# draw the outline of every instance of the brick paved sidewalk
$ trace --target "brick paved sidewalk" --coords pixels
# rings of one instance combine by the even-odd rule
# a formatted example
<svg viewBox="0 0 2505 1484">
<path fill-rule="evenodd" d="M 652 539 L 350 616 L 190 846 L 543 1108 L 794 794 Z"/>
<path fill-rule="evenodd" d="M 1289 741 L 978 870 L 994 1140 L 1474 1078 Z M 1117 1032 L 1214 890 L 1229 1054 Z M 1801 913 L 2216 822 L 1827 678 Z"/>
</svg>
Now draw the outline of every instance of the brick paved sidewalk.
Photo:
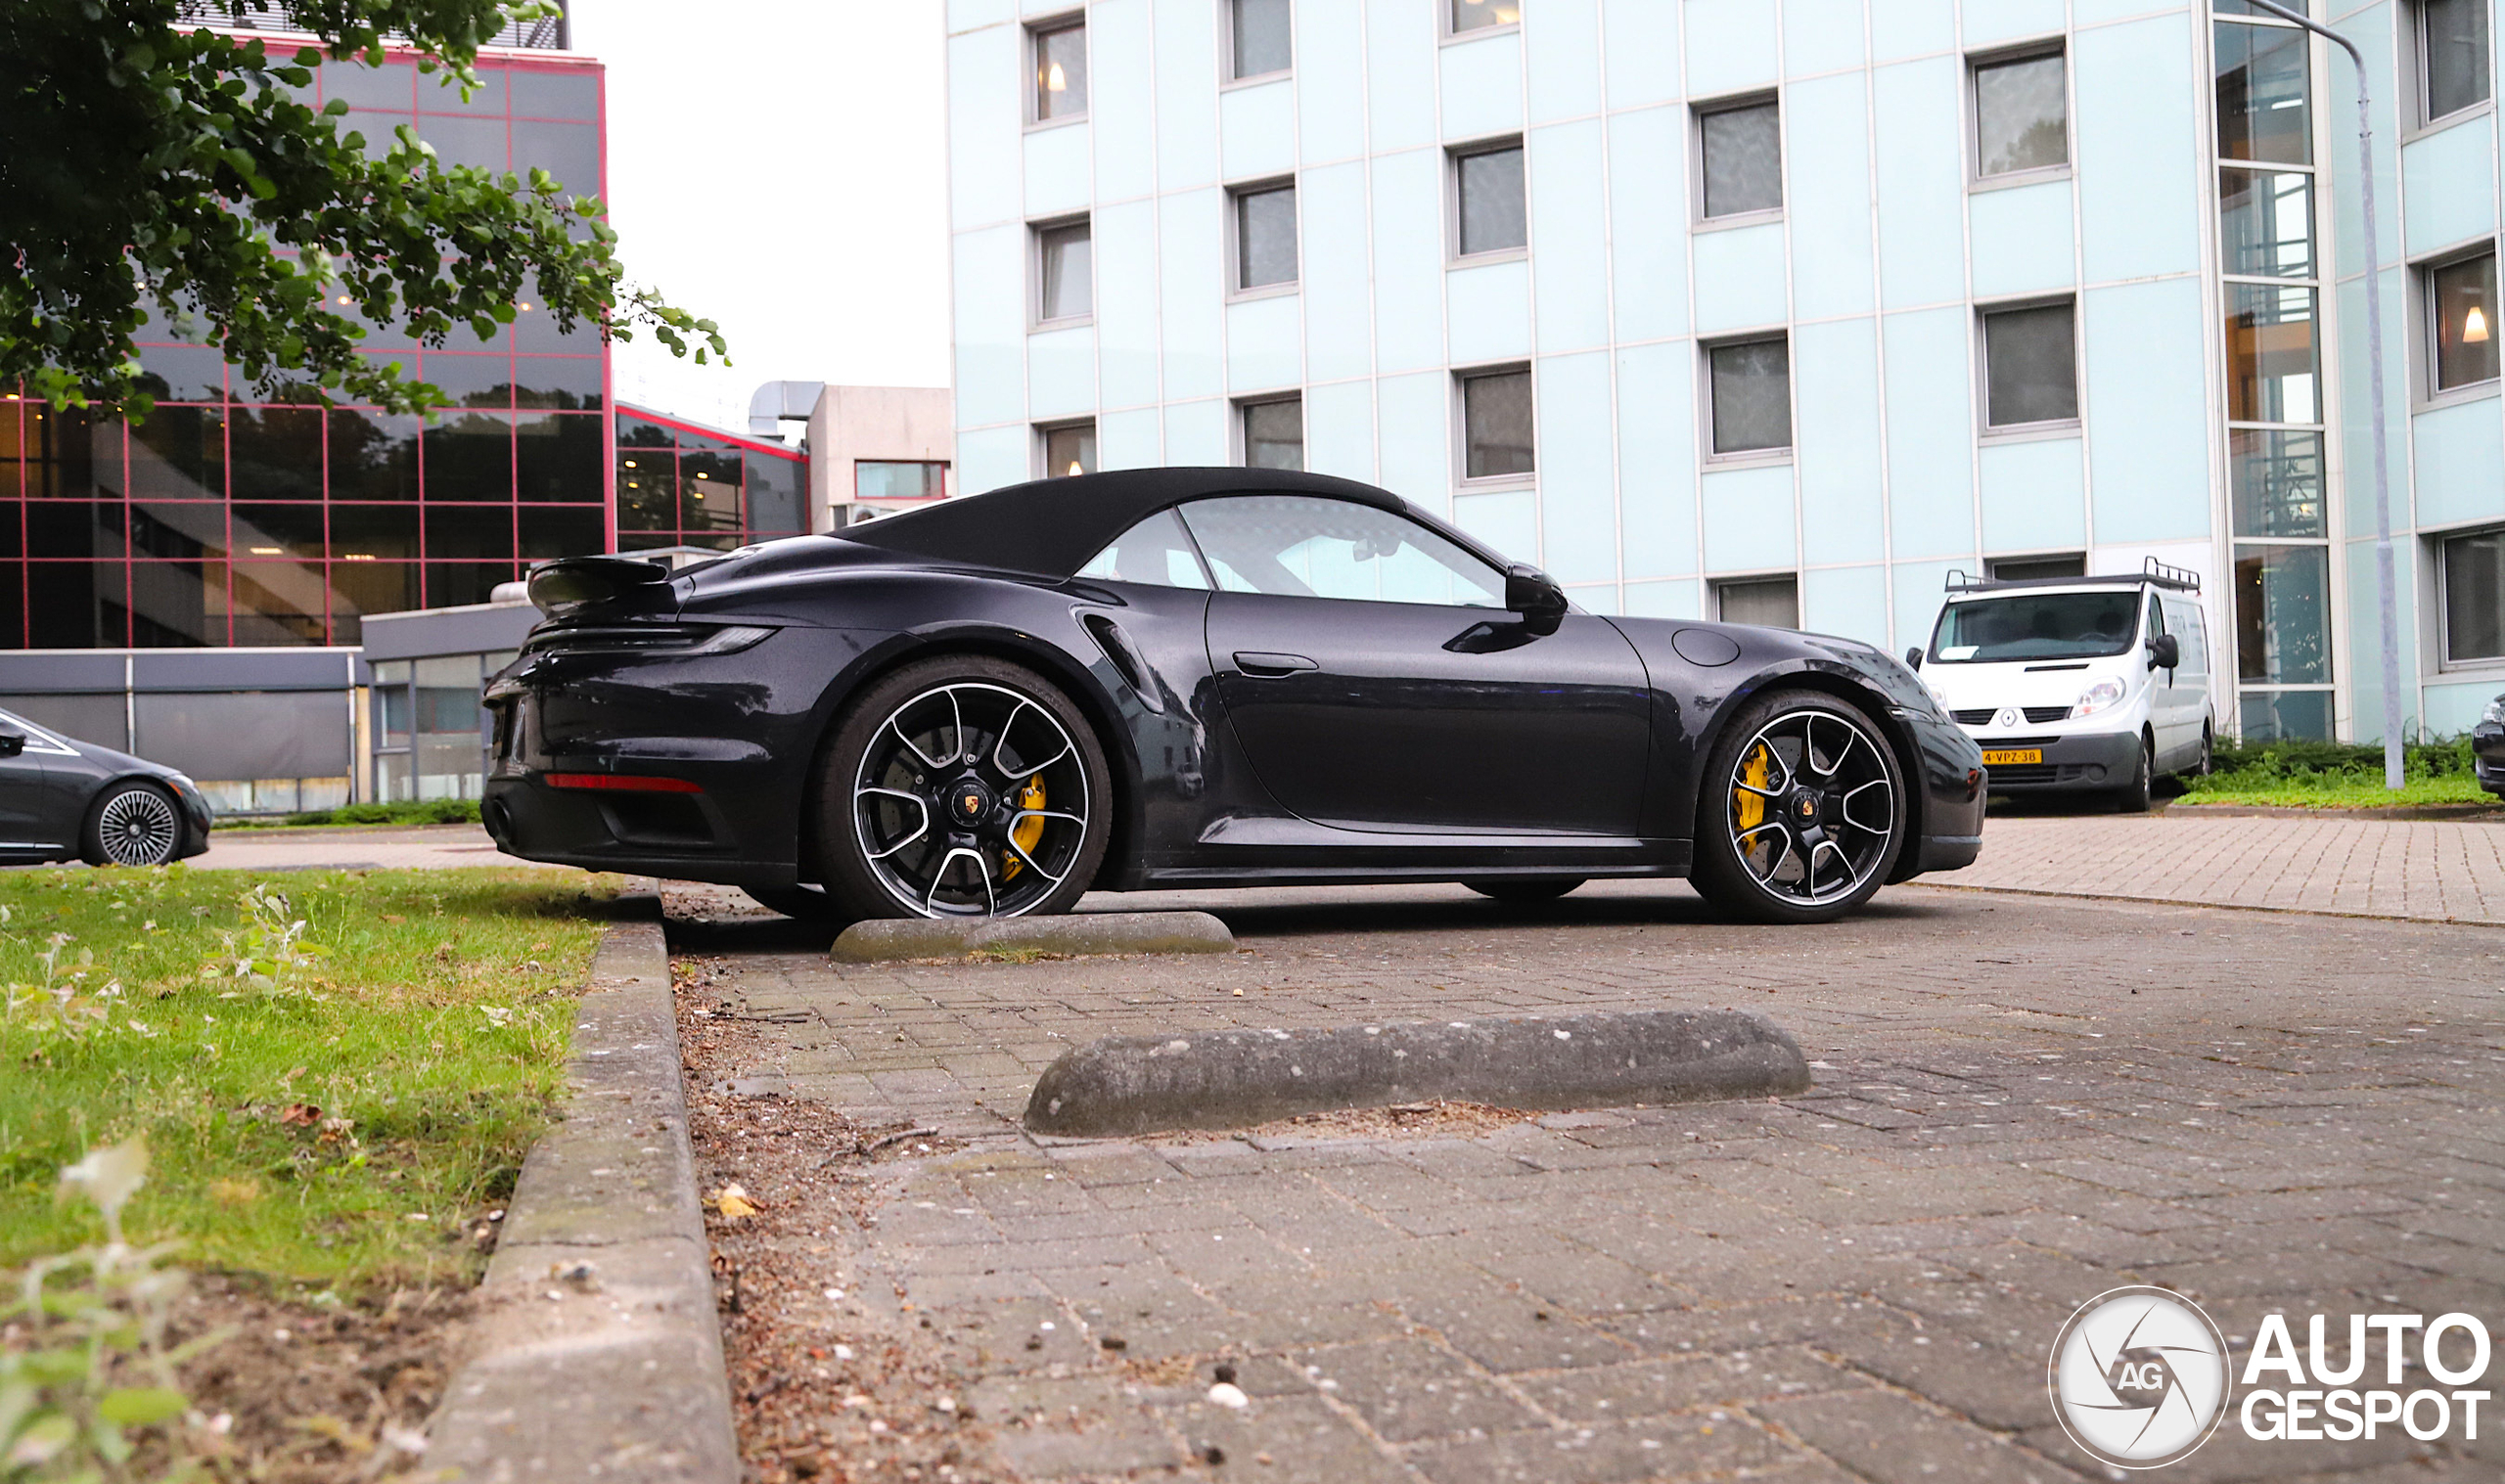
<svg viewBox="0 0 2505 1484">
<path fill-rule="evenodd" d="M 835 967 L 797 928 L 765 920 L 675 922 L 679 952 L 723 957 L 745 1012 L 794 1016 L 775 1066 L 789 1095 L 952 1131 L 967 1147 L 908 1164 L 872 1225 L 847 1237 L 857 1297 L 894 1306 L 983 1379 L 973 1398 L 1007 1462 L 1028 1479 L 1191 1477 L 1331 1481 L 1608 1480 L 1700 1476 L 1811 1480 L 2064 1480 L 2100 1474 L 2055 1426 L 2043 1384 L 2049 1342 L 2073 1306 L 2119 1282 L 2167 1282 L 2193 1295 L 2241 1339 L 2265 1312 L 2472 1312 L 2505 1322 L 2505 1129 L 2496 1091 L 2505 1055 L 2505 937 L 2489 929 L 1908 889 L 1833 928 L 1772 931 L 1715 923 L 1683 888 L 1621 886 L 1516 912 L 1438 890 L 1252 894 L 1217 902 L 1250 951 L 1226 958 Z M 1799 1035 L 1817 1071 L 1811 1095 L 1779 1102 L 1554 1116 L 1475 1138 L 1128 1141 L 1038 1146 L 1011 1124 L 1037 1068 L 1072 1041 L 1122 1031 L 1712 1004 L 1763 1010 Z M 2502 1479 L 2492 1441 L 2254 1444 L 2230 1426 L 2171 1478 Z M 1253 1404 L 1235 1414 L 1202 1400 L 1217 1363 L 1234 1363 Z"/>
<path fill-rule="evenodd" d="M 433 826 L 286 830 L 211 830 L 209 850 L 188 863 L 196 869 L 278 870 L 443 868 L 450 867 L 532 867 L 536 864 L 500 853 L 482 828 L 472 824 Z"/>
</svg>

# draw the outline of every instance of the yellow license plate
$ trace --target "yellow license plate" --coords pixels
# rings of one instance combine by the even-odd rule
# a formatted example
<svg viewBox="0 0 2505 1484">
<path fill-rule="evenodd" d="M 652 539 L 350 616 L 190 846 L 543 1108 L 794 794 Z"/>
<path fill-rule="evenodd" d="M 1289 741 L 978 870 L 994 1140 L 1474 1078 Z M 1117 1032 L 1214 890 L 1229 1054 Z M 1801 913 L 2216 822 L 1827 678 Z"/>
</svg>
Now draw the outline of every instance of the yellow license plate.
<svg viewBox="0 0 2505 1484">
<path fill-rule="evenodd" d="M 2003 749 L 1983 749 L 1982 761 L 1985 766 L 2021 765 L 2039 764 L 2043 761 L 2041 748 L 2007 748 Z"/>
</svg>

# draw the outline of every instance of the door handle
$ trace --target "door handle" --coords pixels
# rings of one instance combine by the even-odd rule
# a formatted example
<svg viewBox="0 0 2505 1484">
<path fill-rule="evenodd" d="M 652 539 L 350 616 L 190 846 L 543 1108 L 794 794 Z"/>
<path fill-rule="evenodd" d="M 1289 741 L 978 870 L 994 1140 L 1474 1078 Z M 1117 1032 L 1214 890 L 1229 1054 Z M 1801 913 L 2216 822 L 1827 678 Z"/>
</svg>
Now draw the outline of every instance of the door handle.
<svg viewBox="0 0 2505 1484">
<path fill-rule="evenodd" d="M 1238 669 L 1248 676 L 1267 678 L 1281 677 L 1299 671 L 1317 670 L 1317 662 L 1306 656 L 1292 653 L 1256 652 L 1236 652 L 1233 657 Z"/>
</svg>

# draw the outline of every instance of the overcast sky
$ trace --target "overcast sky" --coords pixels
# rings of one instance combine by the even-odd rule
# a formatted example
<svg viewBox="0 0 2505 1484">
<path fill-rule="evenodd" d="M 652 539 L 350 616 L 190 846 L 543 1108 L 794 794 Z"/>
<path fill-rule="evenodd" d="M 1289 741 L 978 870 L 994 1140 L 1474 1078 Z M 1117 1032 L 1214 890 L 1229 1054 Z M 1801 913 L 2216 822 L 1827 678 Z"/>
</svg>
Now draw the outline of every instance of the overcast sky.
<svg viewBox="0 0 2505 1484">
<path fill-rule="evenodd" d="M 950 382 L 941 0 L 571 0 L 573 46 L 607 64 L 609 201 L 628 277 L 722 327 L 734 365 L 697 368 L 645 337 L 617 347 L 614 361 L 618 398 L 715 426 L 744 429 L 750 396 L 763 381 L 942 386 Z"/>
</svg>

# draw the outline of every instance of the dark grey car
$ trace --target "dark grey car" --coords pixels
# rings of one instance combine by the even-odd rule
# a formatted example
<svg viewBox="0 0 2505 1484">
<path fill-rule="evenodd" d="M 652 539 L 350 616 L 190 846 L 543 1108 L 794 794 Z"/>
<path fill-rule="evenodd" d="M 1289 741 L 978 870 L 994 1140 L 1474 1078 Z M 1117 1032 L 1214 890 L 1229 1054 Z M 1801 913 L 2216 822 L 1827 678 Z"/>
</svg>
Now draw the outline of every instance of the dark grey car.
<svg viewBox="0 0 2505 1484">
<path fill-rule="evenodd" d="M 125 753 L 62 737 L 7 711 L 0 711 L 0 863 L 15 864 L 81 859 L 93 865 L 155 866 L 205 852 L 213 815 L 198 786 L 177 771 Z"/>
</svg>

